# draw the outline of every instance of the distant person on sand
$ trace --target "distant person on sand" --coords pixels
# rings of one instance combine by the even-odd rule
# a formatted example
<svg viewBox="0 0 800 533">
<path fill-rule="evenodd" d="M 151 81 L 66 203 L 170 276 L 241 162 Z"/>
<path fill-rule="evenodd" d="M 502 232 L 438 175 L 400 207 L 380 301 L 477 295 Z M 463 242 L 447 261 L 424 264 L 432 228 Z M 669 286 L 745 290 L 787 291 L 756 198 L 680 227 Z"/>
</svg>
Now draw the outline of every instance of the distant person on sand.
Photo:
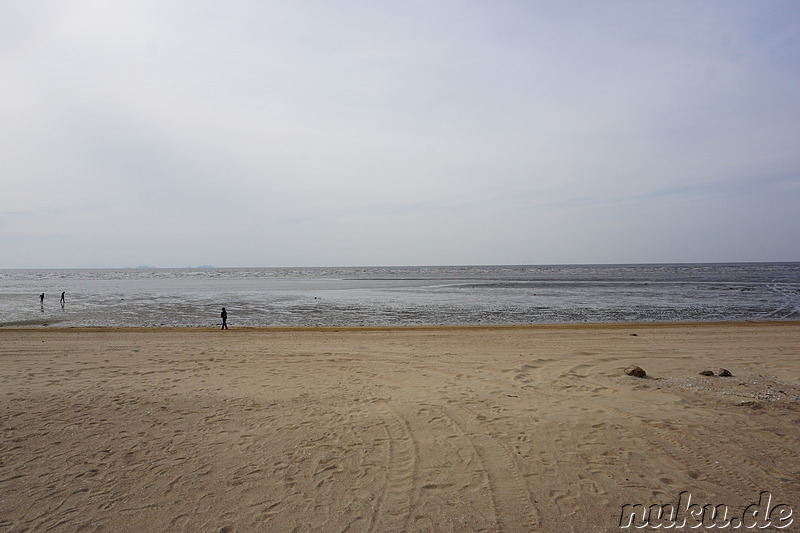
<svg viewBox="0 0 800 533">
<path fill-rule="evenodd" d="M 43 305 L 45 294 L 43 293 L 41 293 L 40 298 L 40 304 Z"/>
<path fill-rule="evenodd" d="M 61 305 L 64 305 L 65 301 L 65 291 L 62 291 L 60 301 Z"/>
<path fill-rule="evenodd" d="M 221 329 L 228 329 L 227 322 L 227 313 L 225 307 L 223 307 L 222 310 L 221 315 L 220 315 L 222 319 L 222 325 Z"/>
</svg>

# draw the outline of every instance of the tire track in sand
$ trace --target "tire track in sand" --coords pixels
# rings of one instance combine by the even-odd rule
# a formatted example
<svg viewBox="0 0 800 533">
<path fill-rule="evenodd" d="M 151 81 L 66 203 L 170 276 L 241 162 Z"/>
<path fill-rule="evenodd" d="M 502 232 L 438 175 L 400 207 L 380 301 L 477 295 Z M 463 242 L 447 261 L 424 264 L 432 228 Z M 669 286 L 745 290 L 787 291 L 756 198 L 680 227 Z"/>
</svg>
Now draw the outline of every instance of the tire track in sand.
<svg viewBox="0 0 800 533">
<path fill-rule="evenodd" d="M 445 417 L 478 459 L 489 489 L 489 498 L 497 531 L 517 530 L 521 524 L 532 531 L 542 519 L 532 503 L 533 498 L 516 463 L 516 453 L 495 436 L 500 434 L 491 424 L 488 418 L 478 415 L 463 405 L 420 386 L 417 380 L 427 372 L 438 374 L 450 374 L 439 369 L 415 365 L 416 379 L 410 379 L 404 375 L 389 377 L 362 367 L 356 372 L 384 383 L 396 383 L 406 388 L 414 389 L 416 399 L 426 398 L 432 402 L 428 407 L 434 407 Z M 395 446 L 391 449 L 390 468 L 385 489 L 376 508 L 376 515 L 370 526 L 370 531 L 398 530 L 393 525 L 399 523 L 395 516 L 387 522 L 388 510 L 405 504 L 409 511 L 400 530 L 408 530 L 414 507 L 419 498 L 418 448 L 413 438 L 412 426 L 415 422 L 398 414 L 385 399 L 376 399 L 372 404 L 376 413 L 386 426 L 387 433 Z M 402 448 L 411 442 L 414 448 L 414 476 L 406 475 L 410 469 L 408 458 Z M 457 377 L 487 381 L 494 385 L 503 383 L 480 376 L 467 375 L 461 372 Z M 419 431 L 430 431 L 429 424 L 424 424 L 425 428 Z M 407 491 L 409 496 L 401 497 L 402 491 Z"/>
<path fill-rule="evenodd" d="M 466 437 L 482 462 L 487 477 L 497 525 L 499 531 L 507 531 L 516 527 L 521 523 L 531 530 L 535 530 L 535 525 L 540 522 L 540 517 L 532 503 L 532 496 L 516 464 L 514 454 L 499 440 L 493 436 L 496 432 L 490 423 L 484 421 L 470 409 L 462 405 L 453 404 L 453 409 L 448 410 L 446 414 Z"/>
<path fill-rule="evenodd" d="M 376 399 L 369 404 L 370 408 L 384 426 L 389 449 L 389 461 L 385 484 L 375 507 L 375 512 L 370 520 L 367 531 L 407 531 L 412 512 L 418 495 L 416 485 L 419 452 L 410 430 L 408 420 L 396 411 L 386 400 Z"/>
</svg>

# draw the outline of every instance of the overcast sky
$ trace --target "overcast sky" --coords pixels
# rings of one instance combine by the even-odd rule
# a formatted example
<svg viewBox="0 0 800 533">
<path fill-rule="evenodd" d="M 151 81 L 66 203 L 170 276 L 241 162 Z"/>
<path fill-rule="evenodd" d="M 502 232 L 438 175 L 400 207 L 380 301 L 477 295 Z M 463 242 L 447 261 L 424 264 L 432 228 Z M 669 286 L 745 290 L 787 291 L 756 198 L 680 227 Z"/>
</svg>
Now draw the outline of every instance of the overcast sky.
<svg viewBox="0 0 800 533">
<path fill-rule="evenodd" d="M 119 266 L 300 266 L 773 261 L 800 261 L 800 1 L 514 1 L 510 0 L 332 1 L 1 0 L 0 5 L 0 268 Z"/>
</svg>

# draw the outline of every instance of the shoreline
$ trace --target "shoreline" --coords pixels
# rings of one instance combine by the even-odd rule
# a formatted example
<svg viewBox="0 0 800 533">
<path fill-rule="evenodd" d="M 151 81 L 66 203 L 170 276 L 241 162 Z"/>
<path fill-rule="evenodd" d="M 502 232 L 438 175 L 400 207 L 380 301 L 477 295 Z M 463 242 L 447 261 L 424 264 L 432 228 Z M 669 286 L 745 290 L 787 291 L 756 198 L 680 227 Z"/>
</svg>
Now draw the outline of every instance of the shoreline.
<svg viewBox="0 0 800 533">
<path fill-rule="evenodd" d="M 657 328 L 732 326 L 762 326 L 777 325 L 800 326 L 800 320 L 735 320 L 731 321 L 689 321 L 667 322 L 607 322 L 561 323 L 499 324 L 426 325 L 331 326 L 231 326 L 229 331 L 279 332 L 334 331 L 348 332 L 371 331 L 479 330 L 483 329 L 488 330 L 585 329 Z M 94 332 L 105 331 L 119 331 L 123 332 L 134 331 L 152 332 L 163 331 L 207 331 L 220 330 L 219 326 L 63 326 L 38 325 L 0 325 L 0 331 L 90 331 Z"/>
</svg>

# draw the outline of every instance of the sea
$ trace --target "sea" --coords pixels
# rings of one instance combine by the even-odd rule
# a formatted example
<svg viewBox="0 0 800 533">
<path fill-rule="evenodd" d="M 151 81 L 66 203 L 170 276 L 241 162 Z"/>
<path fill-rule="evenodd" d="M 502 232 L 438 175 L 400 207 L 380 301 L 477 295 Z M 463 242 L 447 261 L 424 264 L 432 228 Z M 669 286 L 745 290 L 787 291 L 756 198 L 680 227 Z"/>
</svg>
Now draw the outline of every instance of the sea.
<svg viewBox="0 0 800 533">
<path fill-rule="evenodd" d="M 227 307 L 229 327 L 304 327 L 538 324 L 800 320 L 800 263 L 775 263 L 574 265 L 263 268 L 161 268 L 0 270 L 0 327 L 196 327 L 219 326 L 222 306 Z"/>
</svg>

